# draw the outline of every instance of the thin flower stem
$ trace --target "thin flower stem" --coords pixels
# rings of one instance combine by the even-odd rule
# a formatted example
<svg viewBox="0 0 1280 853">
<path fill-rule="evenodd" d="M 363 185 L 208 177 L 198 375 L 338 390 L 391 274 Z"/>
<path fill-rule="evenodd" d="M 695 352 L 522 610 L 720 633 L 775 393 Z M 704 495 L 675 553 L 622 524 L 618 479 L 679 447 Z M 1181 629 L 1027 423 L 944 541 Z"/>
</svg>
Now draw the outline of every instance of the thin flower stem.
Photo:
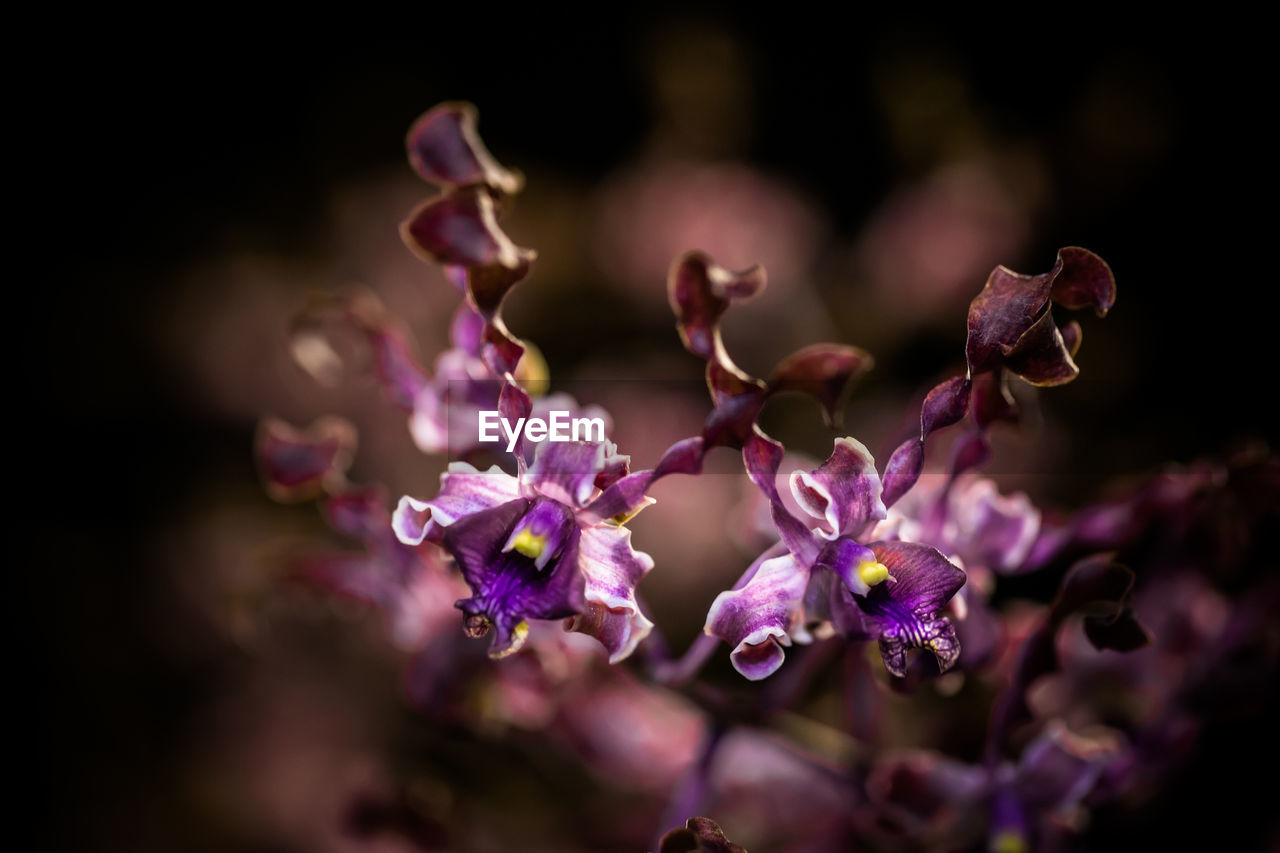
<svg viewBox="0 0 1280 853">
<path fill-rule="evenodd" d="M 651 850 L 659 850 L 662 836 L 671 828 L 685 825 L 688 818 L 698 816 L 706 806 L 710 787 L 710 770 L 717 750 L 725 735 L 730 731 L 730 727 L 719 723 L 711 723 L 704 737 L 698 756 L 674 792 L 663 814 Z"/>
</svg>

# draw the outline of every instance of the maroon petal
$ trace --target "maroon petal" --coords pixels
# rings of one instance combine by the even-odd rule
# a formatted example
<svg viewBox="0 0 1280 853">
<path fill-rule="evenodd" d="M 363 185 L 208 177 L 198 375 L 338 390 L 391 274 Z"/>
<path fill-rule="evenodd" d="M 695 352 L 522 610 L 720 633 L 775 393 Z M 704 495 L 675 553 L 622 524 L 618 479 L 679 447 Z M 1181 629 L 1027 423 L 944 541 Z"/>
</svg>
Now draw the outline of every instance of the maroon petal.
<svg viewBox="0 0 1280 853">
<path fill-rule="evenodd" d="M 1115 300 L 1115 283 L 1109 267 L 1096 255 L 1078 247 L 1068 247 L 1059 251 L 1055 264 L 1047 273 L 1034 276 L 1020 275 L 1002 266 L 993 271 L 983 290 L 970 304 L 966 353 L 971 376 L 987 371 L 1004 362 L 1017 373 L 1021 365 L 1040 372 L 1026 377 L 1029 381 L 1037 382 L 1033 375 L 1061 377 L 1067 370 L 1059 361 L 1070 363 L 1072 350 L 1058 332 L 1051 315 L 1051 301 L 1070 309 L 1093 307 L 1100 317 L 1107 313 Z M 1072 332 L 1073 343 L 1078 344 L 1079 335 Z M 1058 383 L 1068 380 L 1072 377 L 1058 378 Z"/>
<path fill-rule="evenodd" d="M 427 260 L 447 265 L 460 265 L 468 268 L 497 266 L 514 271 L 531 262 L 534 252 L 516 246 L 499 226 L 493 197 L 482 187 L 471 186 L 452 190 L 431 199 L 419 206 L 400 227 L 402 240 L 417 254 Z"/>
<path fill-rule="evenodd" d="M 767 382 L 770 395 L 794 391 L 808 394 L 818 401 L 829 425 L 837 421 L 841 405 L 854 381 L 872 368 L 875 362 L 868 353 L 856 347 L 821 342 L 804 348 L 785 358 L 774 370 Z"/>
<path fill-rule="evenodd" d="M 276 500 L 293 501 L 312 498 L 323 492 L 335 492 L 344 485 L 346 472 L 355 449 L 357 437 L 355 427 L 345 420 L 334 416 L 328 416 L 318 420 L 306 430 L 300 430 L 279 419 L 269 417 L 260 423 L 255 441 L 256 454 L 268 493 Z"/>
<path fill-rule="evenodd" d="M 1092 308 L 1099 317 L 1105 316 L 1115 302 L 1116 288 L 1114 276 L 1108 264 L 1095 254 L 1083 248 L 1071 246 L 1058 251 L 1061 270 L 1052 287 L 1052 297 L 1055 302 L 1070 310 Z"/>
<path fill-rule="evenodd" d="M 472 104 L 461 102 L 447 102 L 438 105 L 419 117 L 410 128 L 406 138 L 406 147 L 411 165 L 423 179 L 442 186 L 477 184 L 482 183 L 507 194 L 514 194 L 522 188 L 523 180 L 519 174 L 502 168 L 486 149 L 477 132 L 477 110 Z"/>
<path fill-rule="evenodd" d="M 664 835 L 660 841 L 658 853 L 748 853 L 743 847 L 730 841 L 716 823 L 705 817 L 689 818 L 684 828 L 674 829 Z"/>
<path fill-rule="evenodd" d="M 687 349 L 705 360 L 731 365 L 720 339 L 719 320 L 732 301 L 751 297 L 762 291 L 766 283 L 765 270 L 758 265 L 739 272 L 734 272 L 715 264 L 709 256 L 697 251 L 686 254 L 677 260 L 671 271 L 668 282 L 670 304 L 676 316 L 678 328 Z"/>
<path fill-rule="evenodd" d="M 968 378 L 954 377 L 939 384 L 927 394 L 922 406 L 920 434 L 907 440 L 895 450 L 885 467 L 882 497 L 886 507 L 891 506 L 917 482 L 923 469 L 924 445 L 929 435 L 937 430 L 955 423 L 963 417 L 968 407 L 972 384 Z"/>
</svg>

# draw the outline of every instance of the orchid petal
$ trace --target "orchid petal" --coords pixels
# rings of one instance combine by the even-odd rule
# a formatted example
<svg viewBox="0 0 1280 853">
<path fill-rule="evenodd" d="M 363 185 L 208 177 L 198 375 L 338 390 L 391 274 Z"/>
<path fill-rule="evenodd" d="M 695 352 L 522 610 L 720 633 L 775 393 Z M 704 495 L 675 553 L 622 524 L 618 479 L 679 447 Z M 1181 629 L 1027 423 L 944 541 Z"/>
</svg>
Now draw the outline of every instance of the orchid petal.
<svg viewBox="0 0 1280 853">
<path fill-rule="evenodd" d="M 432 500 L 419 502 L 425 508 L 430 508 L 432 519 L 442 526 L 447 526 L 468 515 L 495 507 L 519 497 L 518 480 L 495 465 L 482 472 L 466 462 L 456 462 L 450 464 L 446 472 L 441 475 L 441 490 Z"/>
<path fill-rule="evenodd" d="M 796 471 L 791 476 L 790 485 L 796 501 L 809 514 L 826 521 L 829 530 L 819 530 L 818 535 L 832 540 L 859 532 L 869 521 L 884 519 L 887 512 L 881 497 L 881 482 L 872 456 L 864 445 L 852 438 L 837 438 L 831 456 L 818 468 L 810 472 Z"/>
<path fill-rule="evenodd" d="M 605 442 L 555 441 L 545 440 L 536 445 L 532 464 L 523 478 L 523 484 L 537 492 L 574 507 L 584 507 L 595 492 L 594 481 L 605 465 Z"/>
<path fill-rule="evenodd" d="M 635 551 L 631 544 L 631 530 L 605 525 L 585 528 L 579 541 L 579 567 L 585 578 L 585 608 L 568 622 L 566 629 L 595 636 L 608 650 L 610 663 L 616 663 L 629 656 L 652 629 L 653 624 L 640 610 L 635 594 L 636 584 L 654 565 L 649 554 Z"/>
<path fill-rule="evenodd" d="M 789 554 L 764 561 L 750 580 L 741 588 L 720 593 L 711 606 L 704 629 L 707 634 L 718 637 L 733 645 L 731 661 L 736 669 L 749 680 L 761 680 L 780 668 L 784 655 L 779 645 L 790 645 L 793 631 L 803 627 L 803 601 L 810 574 L 809 570 Z"/>
<path fill-rule="evenodd" d="M 521 176 L 500 166 L 484 146 L 476 129 L 478 114 L 474 105 L 462 102 L 447 102 L 438 105 L 419 117 L 410 128 L 406 138 L 406 146 L 411 164 L 423 179 L 442 186 L 484 183 L 502 192 L 513 194 L 521 189 L 523 182 Z"/>
</svg>

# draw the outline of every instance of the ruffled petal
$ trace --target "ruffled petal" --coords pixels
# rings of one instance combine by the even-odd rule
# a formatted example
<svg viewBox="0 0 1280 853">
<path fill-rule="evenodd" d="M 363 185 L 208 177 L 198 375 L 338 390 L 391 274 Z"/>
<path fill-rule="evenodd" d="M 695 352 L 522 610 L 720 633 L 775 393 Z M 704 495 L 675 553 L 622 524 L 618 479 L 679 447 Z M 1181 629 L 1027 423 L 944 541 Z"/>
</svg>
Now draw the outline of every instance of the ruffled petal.
<svg viewBox="0 0 1280 853">
<path fill-rule="evenodd" d="M 631 544 L 631 530 L 624 528 L 604 525 L 584 529 L 579 540 L 579 567 L 585 579 L 585 606 L 582 613 L 570 620 L 566 629 L 595 636 L 608 650 L 610 663 L 616 663 L 629 656 L 652 629 L 653 623 L 641 613 L 635 594 L 637 583 L 653 566 L 652 558 L 647 553 L 634 551 Z"/>
<path fill-rule="evenodd" d="M 826 522 L 828 529 L 817 531 L 820 536 L 832 540 L 848 535 L 856 535 L 868 522 L 883 519 L 887 513 L 881 497 L 881 482 L 872 456 L 863 444 L 850 437 L 836 439 L 832 454 L 821 466 L 809 472 L 797 471 L 791 475 L 790 485 L 797 502 L 806 512 Z"/>
<path fill-rule="evenodd" d="M 803 600 L 811 572 L 789 554 L 762 562 L 755 574 L 741 589 L 722 592 L 712 604 L 704 629 L 705 633 L 722 639 L 734 646 L 730 660 L 739 673 L 750 680 L 761 680 L 780 668 L 784 655 L 781 646 L 790 645 L 793 633 L 803 629 Z"/>
<path fill-rule="evenodd" d="M 432 514 L 429 502 L 416 499 L 410 496 L 402 496 L 392 516 L 392 528 L 396 537 L 401 543 L 413 546 L 421 544 L 434 529 L 438 530 L 441 526 L 432 523 Z"/>
<path fill-rule="evenodd" d="M 435 497 L 422 503 L 431 510 L 431 518 L 440 526 L 447 526 L 468 515 L 498 506 L 520 496 L 518 480 L 495 465 L 482 472 L 466 462 L 453 462 L 441 477 L 441 490 Z"/>
</svg>

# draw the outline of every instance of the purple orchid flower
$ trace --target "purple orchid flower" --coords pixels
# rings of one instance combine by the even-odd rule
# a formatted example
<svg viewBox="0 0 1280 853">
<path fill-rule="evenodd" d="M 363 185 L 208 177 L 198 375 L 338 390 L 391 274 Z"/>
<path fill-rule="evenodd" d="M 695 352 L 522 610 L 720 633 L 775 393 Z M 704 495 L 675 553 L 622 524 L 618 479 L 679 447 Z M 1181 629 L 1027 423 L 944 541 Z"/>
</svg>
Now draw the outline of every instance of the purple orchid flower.
<svg viewBox="0 0 1280 853">
<path fill-rule="evenodd" d="M 787 510 L 774 482 L 782 457 L 781 446 L 757 432 L 744 446 L 744 459 L 754 482 L 769 498 L 786 554 L 762 558 L 739 588 L 721 593 L 710 608 L 704 631 L 732 644 L 731 663 L 746 678 L 759 681 L 776 671 L 784 660 L 783 646 L 811 641 L 811 625 L 826 623 L 847 638 L 877 640 L 886 668 L 897 677 L 905 673 L 908 650 L 921 647 L 932 652 L 944 672 L 960 654 L 954 626 L 941 611 L 966 581 L 964 573 L 933 547 L 912 542 L 883 540 L 862 544 L 857 539 L 887 514 L 881 498 L 881 482 L 870 452 L 853 438 L 837 438 L 831 457 L 813 472 L 796 471 L 791 478 L 791 489 L 798 504 L 821 524 L 812 530 Z"/>
<path fill-rule="evenodd" d="M 635 599 L 635 585 L 654 566 L 650 556 L 631 547 L 631 535 L 618 514 L 600 515 L 598 499 L 626 471 L 627 458 L 619 455 L 611 441 L 538 442 L 527 467 L 518 448 L 519 476 L 509 475 L 496 466 L 482 472 L 466 462 L 453 463 L 442 477 L 442 488 L 433 500 L 402 498 L 392 520 L 397 537 L 408 545 L 430 540 L 443 546 L 454 558 L 473 594 L 455 604 L 464 613 L 466 634 L 476 638 L 495 631 L 489 655 L 498 659 L 518 651 L 528 637 L 528 620 L 569 619 L 566 628 L 595 636 L 608 650 L 611 663 L 627 658 L 653 627 Z M 510 384 L 503 400 L 532 411 L 528 396 Z M 631 503 L 628 516 L 653 501 L 640 493 Z"/>
</svg>

